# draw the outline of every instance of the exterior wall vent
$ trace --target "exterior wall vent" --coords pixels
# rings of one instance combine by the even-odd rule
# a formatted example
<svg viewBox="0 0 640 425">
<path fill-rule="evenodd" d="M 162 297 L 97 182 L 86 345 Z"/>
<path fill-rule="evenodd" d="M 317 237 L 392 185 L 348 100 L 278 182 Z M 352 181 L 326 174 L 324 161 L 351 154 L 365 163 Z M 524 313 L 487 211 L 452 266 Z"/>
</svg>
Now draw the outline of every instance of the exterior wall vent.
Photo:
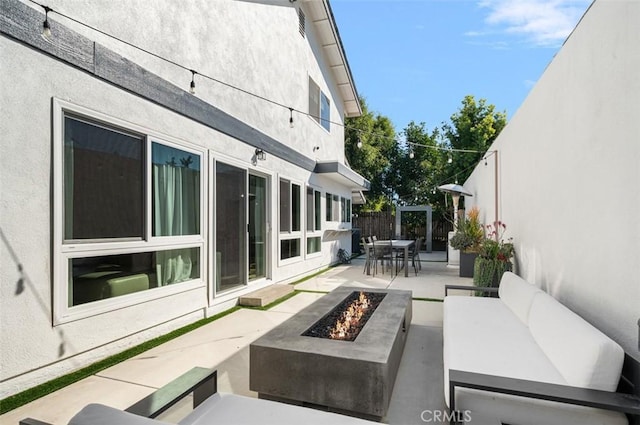
<svg viewBox="0 0 640 425">
<path fill-rule="evenodd" d="M 301 7 L 298 9 L 299 27 L 299 31 L 303 38 L 304 36 L 305 38 L 305 15 Z"/>
</svg>

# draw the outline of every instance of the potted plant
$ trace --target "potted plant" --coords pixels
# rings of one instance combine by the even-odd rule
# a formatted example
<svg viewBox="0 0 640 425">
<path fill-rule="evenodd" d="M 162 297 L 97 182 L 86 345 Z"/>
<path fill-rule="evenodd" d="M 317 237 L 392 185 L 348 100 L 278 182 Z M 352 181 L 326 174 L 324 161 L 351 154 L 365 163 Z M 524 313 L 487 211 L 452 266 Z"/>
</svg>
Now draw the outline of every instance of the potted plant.
<svg viewBox="0 0 640 425">
<path fill-rule="evenodd" d="M 459 220 L 456 232 L 450 239 L 450 245 L 455 249 L 460 250 L 460 277 L 473 277 L 474 273 L 474 263 L 480 249 L 484 236 L 484 231 L 482 226 L 479 221 L 479 209 L 473 206 L 469 211 L 466 216 L 462 216 Z"/>
<path fill-rule="evenodd" d="M 512 260 L 515 252 L 511 237 L 505 241 L 503 237 L 507 225 L 497 220 L 493 225 L 486 225 L 486 235 L 481 244 L 474 266 L 474 285 L 482 287 L 498 287 L 501 278 L 505 271 L 512 271 L 513 267 Z"/>
</svg>

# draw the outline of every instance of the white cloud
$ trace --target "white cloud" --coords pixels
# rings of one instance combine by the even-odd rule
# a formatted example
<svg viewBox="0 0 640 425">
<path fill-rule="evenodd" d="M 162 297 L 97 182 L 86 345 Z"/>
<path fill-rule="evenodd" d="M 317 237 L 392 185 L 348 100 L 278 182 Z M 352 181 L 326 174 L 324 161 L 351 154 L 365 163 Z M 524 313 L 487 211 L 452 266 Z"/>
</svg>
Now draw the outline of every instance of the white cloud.
<svg viewBox="0 0 640 425">
<path fill-rule="evenodd" d="M 570 34 L 592 0 L 483 0 L 478 4 L 482 7 L 489 9 L 489 13 L 484 22 L 493 27 L 500 27 L 503 32 L 524 37 L 528 41 L 538 46 L 548 46 L 555 47 L 561 44 Z"/>
</svg>

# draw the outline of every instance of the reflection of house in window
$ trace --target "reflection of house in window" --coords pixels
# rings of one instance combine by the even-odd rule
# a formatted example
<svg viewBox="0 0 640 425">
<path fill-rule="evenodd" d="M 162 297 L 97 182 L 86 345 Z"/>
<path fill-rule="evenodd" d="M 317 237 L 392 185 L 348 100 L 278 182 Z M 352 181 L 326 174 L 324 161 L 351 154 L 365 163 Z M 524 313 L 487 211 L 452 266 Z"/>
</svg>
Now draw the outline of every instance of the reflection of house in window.
<svg viewBox="0 0 640 425">
<path fill-rule="evenodd" d="M 68 307 L 74 306 L 200 278 L 200 247 L 170 248 L 182 238 L 200 234 L 200 156 L 156 142 L 147 144 L 147 137 L 68 115 L 64 119 L 63 187 L 64 199 L 63 246 L 74 246 L 72 257 L 68 259 L 69 283 Z M 113 248 L 113 244 L 125 241 L 135 242 L 134 251 L 108 255 L 104 251 Z M 176 237 L 163 248 L 156 245 L 153 249 L 144 249 L 152 237 Z M 146 182 L 145 165 L 150 150 L 152 163 L 151 183 Z M 89 242 L 100 245 L 87 250 L 80 242 Z M 147 208 L 147 191 L 151 191 L 151 206 Z M 147 235 L 145 226 L 151 220 L 151 235 Z"/>
</svg>

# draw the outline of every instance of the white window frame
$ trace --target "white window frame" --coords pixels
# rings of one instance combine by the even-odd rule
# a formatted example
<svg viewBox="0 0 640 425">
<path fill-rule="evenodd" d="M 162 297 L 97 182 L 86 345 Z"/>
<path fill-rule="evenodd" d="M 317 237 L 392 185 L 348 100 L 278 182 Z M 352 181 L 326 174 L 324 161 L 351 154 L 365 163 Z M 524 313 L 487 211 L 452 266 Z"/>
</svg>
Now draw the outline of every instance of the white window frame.
<svg viewBox="0 0 640 425">
<path fill-rule="evenodd" d="M 277 200 L 278 208 L 278 240 L 277 245 L 278 261 L 278 265 L 285 265 L 295 263 L 303 260 L 306 249 L 302 244 L 306 243 L 304 238 L 303 231 L 306 227 L 304 217 L 306 213 L 303 200 L 305 192 L 304 191 L 305 185 L 301 182 L 291 178 L 281 175 L 277 175 L 277 190 L 278 196 Z M 291 230 L 282 231 L 280 228 L 281 206 L 280 198 L 281 196 L 281 189 L 280 184 L 281 180 L 289 181 L 289 193 L 292 198 L 293 194 L 291 188 L 294 184 L 300 187 L 300 197 L 299 201 L 300 211 L 300 230 L 295 231 Z M 299 254 L 298 256 L 282 259 L 281 244 L 282 240 L 292 240 L 294 239 L 298 239 L 300 245 Z M 292 228 L 292 209 L 290 204 L 289 219 L 290 229 Z"/>
<path fill-rule="evenodd" d="M 207 230 L 205 195 L 207 188 L 206 150 L 190 143 L 155 132 L 149 129 L 97 111 L 59 99 L 53 98 L 53 311 L 53 325 L 57 325 L 82 319 L 202 287 L 206 286 L 207 266 L 205 259 L 206 248 L 205 237 Z M 145 150 L 144 167 L 145 182 L 144 205 L 144 233 L 141 239 L 130 240 L 124 239 L 79 241 L 64 241 L 64 170 L 63 166 L 64 146 L 64 116 L 68 114 L 115 131 L 122 129 L 127 132 L 144 135 Z M 177 249 L 183 248 L 199 248 L 200 277 L 199 278 L 134 293 L 73 306 L 68 306 L 69 292 L 69 263 L 71 259 L 78 258 L 148 252 Z M 151 201 L 152 182 L 151 149 L 152 142 L 159 143 L 191 153 L 200 157 L 200 233 L 196 235 L 174 236 L 152 236 Z"/>
<path fill-rule="evenodd" d="M 307 185 L 305 188 L 305 216 L 306 222 L 305 231 L 304 246 L 305 258 L 312 258 L 322 256 L 322 225 L 324 218 L 322 206 L 323 193 L 319 188 L 312 185 Z M 308 210 L 309 206 L 307 202 L 307 192 L 309 189 L 313 190 L 313 194 L 311 207 L 313 208 L 313 230 L 308 230 Z M 308 252 L 308 238 L 320 237 L 320 250 L 312 253 Z M 320 226 L 319 230 L 315 225 L 317 220 L 316 214 L 316 193 L 320 194 L 319 198 L 320 206 L 319 210 L 320 220 Z"/>
</svg>

